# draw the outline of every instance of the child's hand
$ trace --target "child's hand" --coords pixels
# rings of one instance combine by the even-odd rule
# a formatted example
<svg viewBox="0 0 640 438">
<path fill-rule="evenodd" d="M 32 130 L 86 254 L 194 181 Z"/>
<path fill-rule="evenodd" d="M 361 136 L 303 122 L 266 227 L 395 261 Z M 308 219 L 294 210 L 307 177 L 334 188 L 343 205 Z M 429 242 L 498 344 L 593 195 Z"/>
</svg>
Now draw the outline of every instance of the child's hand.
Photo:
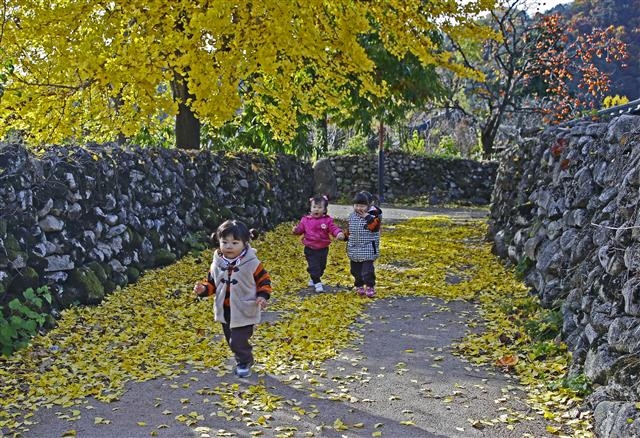
<svg viewBox="0 0 640 438">
<path fill-rule="evenodd" d="M 345 236 L 344 233 L 341 232 L 337 234 L 336 238 L 339 240 L 345 240 Z"/>
<path fill-rule="evenodd" d="M 256 299 L 256 303 L 260 308 L 261 309 L 265 309 L 268 305 L 267 300 L 263 297 L 257 297 Z"/>
<path fill-rule="evenodd" d="M 205 292 L 206 288 L 202 283 L 196 283 L 193 288 L 193 291 L 196 296 L 198 297 L 202 296 L 200 295 Z"/>
</svg>

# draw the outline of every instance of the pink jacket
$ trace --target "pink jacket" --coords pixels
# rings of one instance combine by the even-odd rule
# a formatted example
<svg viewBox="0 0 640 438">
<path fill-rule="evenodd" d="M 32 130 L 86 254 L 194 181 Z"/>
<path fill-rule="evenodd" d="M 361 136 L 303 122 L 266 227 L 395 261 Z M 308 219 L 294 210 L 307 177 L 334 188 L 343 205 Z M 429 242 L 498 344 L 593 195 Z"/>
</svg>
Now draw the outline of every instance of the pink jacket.
<svg viewBox="0 0 640 438">
<path fill-rule="evenodd" d="M 334 223 L 332 218 L 328 215 L 325 215 L 317 218 L 309 215 L 303 217 L 293 231 L 294 234 L 298 235 L 303 234 L 302 244 L 313 249 L 320 249 L 328 247 L 331 242 L 330 235 L 336 236 L 343 231 Z"/>
</svg>

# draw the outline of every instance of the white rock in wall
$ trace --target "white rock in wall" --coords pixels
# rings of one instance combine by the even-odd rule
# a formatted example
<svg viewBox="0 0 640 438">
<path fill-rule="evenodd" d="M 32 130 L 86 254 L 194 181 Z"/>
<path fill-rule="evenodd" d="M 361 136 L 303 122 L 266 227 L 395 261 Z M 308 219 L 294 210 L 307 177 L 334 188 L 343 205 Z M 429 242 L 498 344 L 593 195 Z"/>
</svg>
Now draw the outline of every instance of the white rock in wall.
<svg viewBox="0 0 640 438">
<path fill-rule="evenodd" d="M 41 220 L 40 220 L 38 224 L 41 229 L 45 232 L 53 232 L 60 231 L 64 229 L 65 223 L 64 221 L 51 215 L 48 215 Z"/>
<path fill-rule="evenodd" d="M 63 271 L 70 270 L 74 269 L 75 266 L 69 255 L 55 255 L 44 257 L 47 262 L 47 267 L 45 268 L 45 272 Z"/>
</svg>

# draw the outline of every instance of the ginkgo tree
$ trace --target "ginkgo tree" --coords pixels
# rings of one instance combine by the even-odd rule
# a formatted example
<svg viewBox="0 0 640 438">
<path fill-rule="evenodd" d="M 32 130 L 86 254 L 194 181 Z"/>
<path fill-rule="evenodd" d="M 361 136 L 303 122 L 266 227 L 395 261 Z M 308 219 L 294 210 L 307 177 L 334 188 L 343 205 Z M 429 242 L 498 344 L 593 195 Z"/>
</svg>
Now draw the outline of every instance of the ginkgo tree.
<svg viewBox="0 0 640 438">
<path fill-rule="evenodd" d="M 142 130 L 151 132 L 163 130 L 175 123 L 177 147 L 199 148 L 200 125 L 220 126 L 250 104 L 261 123 L 273 131 L 276 137 L 287 140 L 295 133 L 299 113 L 317 117 L 329 109 L 340 109 L 354 83 L 364 96 L 383 96 L 388 92 L 386 84 L 373 80 L 374 63 L 359 42 L 363 35 L 375 33 L 390 54 L 401 58 L 410 53 L 426 66 L 440 66 L 461 75 L 474 76 L 474 71 L 454 62 L 451 54 L 437 47 L 430 36 L 436 31 L 461 39 L 483 39 L 489 34 L 473 19 L 493 5 L 494 0 L 451 1 L 447 0 L 318 0 L 292 1 L 138 0 L 97 2 L 90 0 L 13 0 L 3 8 L 0 47 L 5 69 L 0 106 L 0 135 L 16 130 L 37 144 L 74 140 L 112 141 L 117 138 L 129 138 Z"/>
</svg>

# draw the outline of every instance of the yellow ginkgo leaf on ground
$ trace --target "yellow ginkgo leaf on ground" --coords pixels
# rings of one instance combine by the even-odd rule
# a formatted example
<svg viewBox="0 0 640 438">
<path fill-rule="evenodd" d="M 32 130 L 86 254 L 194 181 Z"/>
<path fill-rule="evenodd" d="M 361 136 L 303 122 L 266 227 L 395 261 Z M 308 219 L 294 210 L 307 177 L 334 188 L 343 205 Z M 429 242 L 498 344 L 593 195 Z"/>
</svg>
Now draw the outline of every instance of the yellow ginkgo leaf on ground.
<svg viewBox="0 0 640 438">
<path fill-rule="evenodd" d="M 348 430 L 348 426 L 340 419 L 336 419 L 333 424 L 333 426 L 334 430 L 339 431 L 341 431 Z"/>
<path fill-rule="evenodd" d="M 197 372 L 204 369 L 224 381 L 232 372 L 226 361 L 230 356 L 221 328 L 212 322 L 209 300 L 194 301 L 188 293 L 174 294 L 201 279 L 211 253 L 199 257 L 187 256 L 172 265 L 149 271 L 134 284 L 113 292 L 102 305 L 67 311 L 48 335 L 35 338 L 29 347 L 3 363 L 8 370 L 17 369 L 15 387 L 30 387 L 38 397 L 23 394 L 3 397 L 0 406 L 31 412 L 33 407 L 72 406 L 94 394 L 102 402 L 116 401 L 123 395 L 126 383 L 184 374 L 185 365 Z M 457 225 L 446 217 L 413 219 L 389 226 L 381 237 L 384 247 L 377 267 L 380 271 L 379 297 L 412 296 L 472 300 L 480 306 L 483 318 L 490 321 L 485 332 L 473 335 L 456 344 L 455 351 L 470 362 L 470 369 L 482 365 L 496 365 L 495 358 L 512 355 L 515 344 L 520 358 L 530 358 L 532 341 L 519 323 L 543 314 L 536 306 L 527 287 L 491 254 L 491 246 L 484 241 L 488 225 L 480 220 Z M 336 293 L 318 295 L 301 293 L 308 279 L 305 263 L 282 263 L 291 260 L 304 260 L 300 242 L 291 233 L 291 224 L 282 224 L 253 242 L 276 287 L 270 312 L 274 319 L 261 325 L 254 335 L 257 374 L 266 373 L 308 391 L 310 397 L 353 402 L 358 398 L 342 390 L 351 379 L 364 380 L 363 376 L 347 377 L 343 368 L 335 381 L 317 367 L 360 341 L 365 331 L 354 330 L 366 309 L 366 303 L 355 294 L 345 293 L 336 286 Z M 532 411 L 543 412 L 546 418 L 560 421 L 579 436 L 589 428 L 590 413 L 581 413 L 579 423 L 562 417 L 568 405 L 577 405 L 581 397 L 565 388 L 553 392 L 536 389 L 541 376 L 558 382 L 566 372 L 569 355 L 565 345 L 544 345 L 554 352 L 544 359 L 515 363 L 509 368 L 528 390 Z M 218 406 L 220 417 L 232 421 L 250 416 L 242 413 L 250 411 L 259 416 L 255 423 L 269 423 L 263 413 L 284 409 L 283 401 L 262 384 L 244 388 L 237 384 L 227 384 L 203 392 Z M 331 244 L 326 277 L 333 284 L 351 285 L 344 241 Z M 34 351 L 48 351 L 52 344 L 56 346 L 52 370 L 43 370 L 29 361 Z M 428 349 L 436 354 L 427 365 L 439 370 L 443 361 L 442 348 Z M 367 371 L 367 378 L 385 377 L 388 371 L 381 368 Z M 174 419 L 187 425 L 200 420 L 196 418 L 181 414 Z M 455 275 L 465 280 L 454 285 L 445 282 L 446 275 Z M 169 388 L 182 391 L 190 386 L 173 380 Z M 81 412 L 64 411 L 61 418 L 69 420 L 79 416 Z M 328 378 L 333 385 L 333 392 L 327 392 L 323 381 Z M 109 327 L 109 331 L 93 330 L 86 332 L 85 327 Z M 317 418 L 318 411 L 306 415 L 305 420 Z M 68 383 L 79 380 L 86 383 L 77 387 Z M 394 372 L 399 374 L 408 368 L 396 366 Z M 77 343 L 77 333 L 83 333 L 83 342 Z M 364 398 L 360 402 L 373 403 L 374 399 Z M 442 304 L 439 311 L 448 311 L 448 306 Z M 163 415 L 174 415 L 165 408 Z M 388 400 L 401 400 L 397 395 Z"/>
<path fill-rule="evenodd" d="M 549 425 L 546 426 L 546 431 L 552 434 L 558 434 L 560 431 L 560 429 L 556 427 Z"/>
</svg>

